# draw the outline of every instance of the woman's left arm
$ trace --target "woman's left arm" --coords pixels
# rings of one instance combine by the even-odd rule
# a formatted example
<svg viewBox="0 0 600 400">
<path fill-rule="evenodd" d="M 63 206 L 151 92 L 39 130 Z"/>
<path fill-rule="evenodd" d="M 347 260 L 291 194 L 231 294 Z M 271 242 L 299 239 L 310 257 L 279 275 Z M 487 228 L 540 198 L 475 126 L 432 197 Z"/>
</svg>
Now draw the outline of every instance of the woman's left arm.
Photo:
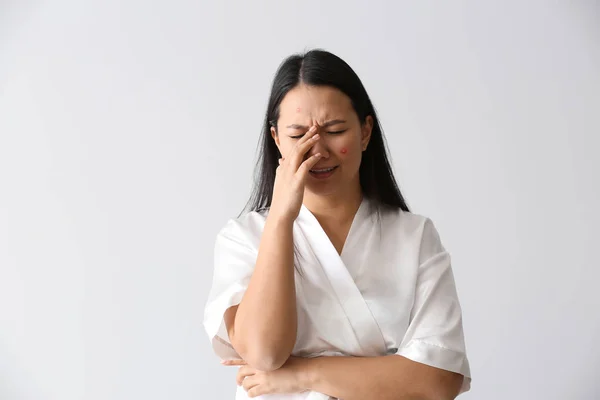
<svg viewBox="0 0 600 400">
<path fill-rule="evenodd" d="M 307 358 L 291 357 L 280 369 L 273 371 L 260 371 L 248 365 L 242 360 L 223 361 L 223 365 L 240 366 L 237 376 L 237 384 L 244 387 L 250 397 L 268 394 L 283 393 L 294 393 L 310 390 L 346 400 L 376 399 L 381 400 L 452 400 L 458 395 L 463 379 L 463 375 L 416 362 L 399 355 L 390 355 L 377 357 L 327 357 Z"/>
<path fill-rule="evenodd" d="M 322 357 L 310 359 L 305 359 L 303 365 L 305 385 L 308 389 L 346 400 L 378 399 L 383 400 L 447 400 L 454 399 L 459 393 L 463 379 L 460 374 L 419 363 L 398 355 L 375 357 Z"/>
<path fill-rule="evenodd" d="M 321 357 L 306 362 L 309 389 L 346 400 L 379 399 L 412 399 L 441 400 L 452 399 L 470 388 L 471 374 L 466 352 L 462 322 L 462 312 L 457 292 L 449 253 L 445 250 L 437 230 L 431 220 L 427 219 L 423 223 L 421 241 L 419 247 L 419 265 L 410 320 L 396 354 L 377 357 Z"/>
</svg>

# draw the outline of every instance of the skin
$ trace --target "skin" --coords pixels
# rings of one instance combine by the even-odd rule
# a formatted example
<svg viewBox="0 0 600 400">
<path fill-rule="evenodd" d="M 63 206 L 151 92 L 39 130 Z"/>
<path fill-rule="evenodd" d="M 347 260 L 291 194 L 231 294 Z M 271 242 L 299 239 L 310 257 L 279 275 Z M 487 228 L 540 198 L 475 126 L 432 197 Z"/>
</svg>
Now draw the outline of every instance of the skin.
<svg viewBox="0 0 600 400">
<path fill-rule="evenodd" d="M 319 153 L 321 157 L 312 169 L 320 169 L 337 166 L 336 170 L 331 177 L 325 180 L 320 180 L 308 175 L 303 196 L 303 203 L 316 217 L 340 254 L 353 218 L 361 202 L 362 198 L 359 176 L 359 170 L 363 152 L 368 146 L 373 126 L 373 119 L 368 115 L 364 122 L 360 121 L 352 106 L 350 98 L 340 91 L 331 87 L 299 85 L 288 92 L 280 104 L 280 115 L 276 129 L 271 127 L 271 134 L 285 162 L 286 155 L 290 154 L 296 142 L 311 126 L 315 126 L 320 137 L 306 153 L 305 159 Z"/>
<path fill-rule="evenodd" d="M 353 219 L 363 199 L 358 175 L 363 152 L 368 146 L 374 121 L 370 115 L 364 121 L 360 121 L 347 96 L 335 88 L 308 86 L 301 84 L 288 92 L 281 103 L 277 129 L 271 128 L 271 134 L 282 156 L 276 175 L 273 199 L 261 240 L 257 262 L 247 290 L 239 306 L 231 307 L 225 314 L 225 321 L 232 345 L 243 359 L 224 362 L 223 364 L 241 366 L 236 381 L 247 390 L 250 397 L 273 393 L 290 393 L 314 390 L 347 400 L 371 398 L 384 399 L 453 399 L 457 394 L 463 379 L 462 375 L 414 362 L 402 356 L 359 357 L 322 357 L 311 359 L 290 357 L 296 339 L 297 323 L 293 260 L 292 226 L 303 204 L 313 213 L 337 250 L 341 252 Z M 320 169 L 338 167 L 328 179 L 320 180 L 310 174 L 310 169 Z"/>
<path fill-rule="evenodd" d="M 371 136 L 373 120 L 370 115 L 362 125 L 352 106 L 350 98 L 337 89 L 329 87 L 299 85 L 288 92 L 280 104 L 280 116 L 276 127 L 271 127 L 271 135 L 284 159 L 302 135 L 315 125 L 320 138 L 306 153 L 306 158 L 319 152 L 323 156 L 314 167 L 315 169 L 340 166 L 330 179 L 320 181 L 310 176 L 307 178 L 304 203 L 311 210 L 319 211 L 346 202 L 349 195 L 352 200 L 361 199 L 359 178 L 358 174 L 363 151 L 367 148 Z M 346 153 L 341 152 L 345 149 Z"/>
<path fill-rule="evenodd" d="M 266 371 L 274 370 L 282 366 L 290 355 L 296 340 L 297 319 L 293 259 L 293 223 L 298 215 L 301 206 L 307 178 L 309 171 L 320 160 L 320 154 L 312 154 L 306 158 L 307 151 L 319 140 L 315 128 L 289 148 L 286 160 L 282 160 L 277 170 L 272 204 L 263 231 L 256 264 L 247 289 L 239 305 L 227 310 L 224 317 L 230 340 L 237 352 L 255 368 Z"/>
<path fill-rule="evenodd" d="M 463 375 L 415 362 L 402 356 L 392 355 L 377 357 L 326 357 L 308 358 L 290 357 L 283 367 L 274 371 L 266 372 L 257 370 L 249 366 L 242 360 L 224 361 L 224 365 L 240 367 L 236 377 L 237 384 L 245 389 L 250 398 L 266 394 L 287 393 L 298 393 L 308 390 L 315 391 L 346 400 L 376 399 L 381 400 L 448 400 L 455 399 L 459 392 L 463 381 Z"/>
</svg>

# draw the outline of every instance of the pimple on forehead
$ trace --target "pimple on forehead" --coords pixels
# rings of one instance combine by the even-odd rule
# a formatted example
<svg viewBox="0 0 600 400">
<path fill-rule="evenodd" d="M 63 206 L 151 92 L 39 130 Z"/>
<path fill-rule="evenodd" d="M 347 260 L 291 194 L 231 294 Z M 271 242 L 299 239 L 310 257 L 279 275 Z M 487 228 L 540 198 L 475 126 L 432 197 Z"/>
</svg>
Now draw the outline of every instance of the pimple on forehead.
<svg viewBox="0 0 600 400">
<path fill-rule="evenodd" d="M 301 107 L 297 107 L 296 110 L 297 113 L 301 112 Z"/>
<path fill-rule="evenodd" d="M 346 149 L 348 148 L 342 148 L 341 151 L 342 154 L 346 154 L 348 150 Z"/>
</svg>

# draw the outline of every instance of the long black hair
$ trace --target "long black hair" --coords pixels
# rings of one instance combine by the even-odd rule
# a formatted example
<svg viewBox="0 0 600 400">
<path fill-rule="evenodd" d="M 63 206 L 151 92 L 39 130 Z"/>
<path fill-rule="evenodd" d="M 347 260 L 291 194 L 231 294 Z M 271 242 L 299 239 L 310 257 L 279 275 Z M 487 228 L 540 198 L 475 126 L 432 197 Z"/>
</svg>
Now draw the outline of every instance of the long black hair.
<svg viewBox="0 0 600 400">
<path fill-rule="evenodd" d="M 281 155 L 271 135 L 271 126 L 277 128 L 281 103 L 285 95 L 292 89 L 300 84 L 315 86 L 328 86 L 336 88 L 348 96 L 362 125 L 369 114 L 373 119 L 373 129 L 367 149 L 363 152 L 359 172 L 360 183 L 364 196 L 374 201 L 377 207 L 385 206 L 410 211 L 395 179 L 389 160 L 385 139 L 373 105 L 360 79 L 347 63 L 332 53 L 319 49 L 315 49 L 303 54 L 295 54 L 285 59 L 276 71 L 260 138 L 258 159 L 255 171 L 255 186 L 245 210 L 256 211 L 270 207 L 272 200 L 276 171 Z"/>
</svg>

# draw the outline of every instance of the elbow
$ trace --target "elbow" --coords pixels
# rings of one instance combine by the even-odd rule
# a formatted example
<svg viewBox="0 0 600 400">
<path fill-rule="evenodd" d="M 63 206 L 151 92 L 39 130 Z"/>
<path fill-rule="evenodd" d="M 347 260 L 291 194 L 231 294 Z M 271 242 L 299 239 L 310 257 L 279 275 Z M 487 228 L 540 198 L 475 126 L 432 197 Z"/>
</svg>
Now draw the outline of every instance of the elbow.
<svg viewBox="0 0 600 400">
<path fill-rule="evenodd" d="M 289 357 L 289 355 L 285 357 L 281 356 L 273 355 L 269 354 L 265 354 L 254 358 L 253 360 L 248 362 L 252 366 L 261 371 L 268 372 L 274 371 L 282 367 L 285 363 Z"/>
<path fill-rule="evenodd" d="M 282 348 L 278 349 L 274 346 L 270 345 L 243 345 L 239 344 L 234 347 L 246 363 L 255 368 L 261 371 L 268 372 L 276 370 L 282 367 L 289 358 L 291 354 L 292 349 Z"/>
<path fill-rule="evenodd" d="M 456 398 L 456 396 L 450 395 L 445 395 L 441 397 L 437 396 L 426 396 L 418 397 L 419 400 L 455 400 Z"/>
<path fill-rule="evenodd" d="M 248 351 L 246 362 L 258 370 L 268 372 L 276 370 L 282 367 L 289 358 L 291 354 L 291 349 L 277 349 L 272 347 L 262 346 L 255 346 L 253 351 Z"/>
<path fill-rule="evenodd" d="M 412 400 L 454 400 L 456 396 L 450 397 L 445 396 L 447 395 L 433 395 L 430 393 L 413 393 L 408 397 Z M 403 399 L 408 398 L 404 395 L 399 398 Z"/>
<path fill-rule="evenodd" d="M 461 375 L 456 373 L 452 373 L 447 376 L 445 380 L 441 382 L 433 383 L 429 386 L 430 389 L 428 393 L 424 394 L 422 397 L 423 400 L 454 400 L 459 395 L 460 391 L 463 381 L 464 377 Z"/>
<path fill-rule="evenodd" d="M 452 400 L 456 399 L 457 395 L 455 394 L 451 394 L 446 392 L 442 393 L 437 392 L 439 393 L 432 394 L 430 391 L 429 393 L 414 395 L 415 396 L 410 398 L 414 398 L 416 400 Z"/>
<path fill-rule="evenodd" d="M 417 396 L 413 398 L 416 400 L 454 400 L 455 398 L 455 396 L 451 397 L 443 397 L 427 395 L 423 395 L 421 396 Z"/>
</svg>

